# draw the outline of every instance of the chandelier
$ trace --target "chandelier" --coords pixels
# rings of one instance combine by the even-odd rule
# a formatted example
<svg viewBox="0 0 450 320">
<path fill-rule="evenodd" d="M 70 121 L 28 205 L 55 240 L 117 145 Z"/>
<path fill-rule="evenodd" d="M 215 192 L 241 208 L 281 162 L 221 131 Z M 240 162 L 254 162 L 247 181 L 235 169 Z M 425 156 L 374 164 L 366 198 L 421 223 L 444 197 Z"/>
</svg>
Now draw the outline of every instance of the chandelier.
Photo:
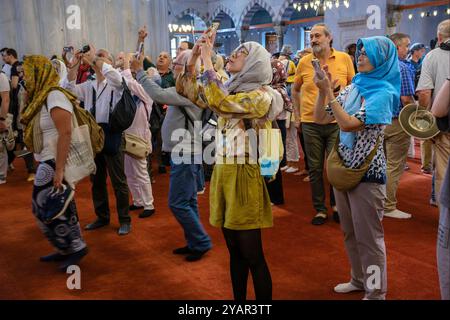
<svg viewBox="0 0 450 320">
<path fill-rule="evenodd" d="M 173 33 L 177 33 L 177 32 L 181 33 L 181 32 L 185 33 L 190 32 L 194 32 L 194 28 L 195 29 L 193 25 L 189 25 L 181 24 L 182 25 L 174 24 L 169 24 L 168 27 L 170 32 Z"/>
<path fill-rule="evenodd" d="M 338 8 L 342 5 L 346 8 L 349 8 L 350 4 L 350 0 L 313 0 L 311 1 L 297 2 L 293 4 L 294 9 L 300 12 L 303 10 L 313 9 L 314 10 L 319 11 L 323 10 L 324 11 L 333 9 L 333 7 Z"/>
</svg>

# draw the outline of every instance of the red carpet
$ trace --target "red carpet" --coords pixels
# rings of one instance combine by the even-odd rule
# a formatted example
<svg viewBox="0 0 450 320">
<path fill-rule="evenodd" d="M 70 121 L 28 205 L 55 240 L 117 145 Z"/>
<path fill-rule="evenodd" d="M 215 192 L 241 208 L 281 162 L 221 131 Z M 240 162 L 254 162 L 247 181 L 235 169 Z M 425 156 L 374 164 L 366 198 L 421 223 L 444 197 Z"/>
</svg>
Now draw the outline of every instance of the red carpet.
<svg viewBox="0 0 450 320">
<path fill-rule="evenodd" d="M 155 216 L 145 220 L 138 219 L 136 213 L 132 213 L 132 233 L 126 237 L 120 237 L 115 233 L 118 226 L 116 213 L 113 208 L 111 225 L 101 230 L 83 233 L 91 252 L 80 264 L 82 273 L 81 280 L 82 290 L 69 291 L 66 286 L 67 275 L 57 271 L 57 265 L 39 263 L 39 256 L 50 253 L 52 248 L 38 228 L 31 213 L 31 184 L 25 182 L 26 176 L 23 163 L 20 159 L 15 162 L 16 170 L 9 176 L 7 185 L 0 185 L 0 213 L 2 221 L 0 225 L 0 299 L 233 299 L 228 271 L 228 253 L 220 231 L 210 226 L 208 222 L 208 194 L 199 197 L 202 220 L 213 241 L 214 247 L 200 262 L 189 263 L 171 253 L 173 249 L 184 245 L 182 231 L 167 206 L 168 174 L 158 176 L 154 189 L 157 212 Z M 362 299 L 363 293 L 340 295 L 333 293 L 332 289 L 337 283 L 349 280 L 349 266 L 343 244 L 343 237 L 338 225 L 330 220 L 325 226 L 315 227 L 310 224 L 313 214 L 309 185 L 296 176 L 284 175 L 286 205 L 274 209 L 275 227 L 263 233 L 266 256 L 273 279 L 273 293 L 275 299 L 297 300 L 304 299 Z M 418 163 L 410 162 L 411 170 L 404 174 L 399 189 L 399 209 L 413 214 L 413 219 L 406 221 L 393 220 L 388 218 L 384 221 L 388 259 L 388 299 L 440 299 L 436 262 L 436 240 L 438 220 L 438 210 L 428 205 L 431 186 L 431 176 L 422 175 Z M 82 227 L 94 219 L 89 182 L 85 181 L 77 187 L 76 200 Z M 110 203 L 115 203 L 111 193 Z"/>
</svg>

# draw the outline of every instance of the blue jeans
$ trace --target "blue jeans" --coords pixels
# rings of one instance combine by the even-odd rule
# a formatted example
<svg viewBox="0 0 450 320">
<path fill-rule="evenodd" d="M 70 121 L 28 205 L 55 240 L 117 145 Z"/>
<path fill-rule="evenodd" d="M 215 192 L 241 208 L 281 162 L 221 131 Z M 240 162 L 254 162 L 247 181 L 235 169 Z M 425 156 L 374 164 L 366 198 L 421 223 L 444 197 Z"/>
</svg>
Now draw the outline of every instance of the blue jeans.
<svg viewBox="0 0 450 320">
<path fill-rule="evenodd" d="M 198 172 L 196 182 L 197 180 L 197 190 L 198 192 L 203 191 L 203 190 L 205 187 L 205 177 L 204 170 L 202 165 L 198 165 Z"/>
<path fill-rule="evenodd" d="M 206 251 L 212 247 L 210 238 L 204 229 L 199 216 L 197 198 L 197 176 L 201 165 L 195 164 L 175 164 L 171 161 L 169 196 L 169 206 L 175 217 L 182 227 L 184 231 L 185 238 L 188 246 L 191 250 L 202 251 Z"/>
</svg>

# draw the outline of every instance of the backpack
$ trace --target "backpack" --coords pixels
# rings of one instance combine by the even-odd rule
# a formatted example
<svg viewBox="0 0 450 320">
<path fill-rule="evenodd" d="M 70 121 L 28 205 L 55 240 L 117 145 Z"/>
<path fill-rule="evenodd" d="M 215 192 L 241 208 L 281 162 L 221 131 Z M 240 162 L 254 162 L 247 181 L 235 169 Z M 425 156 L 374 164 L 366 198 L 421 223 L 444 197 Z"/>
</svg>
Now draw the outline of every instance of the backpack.
<svg viewBox="0 0 450 320">
<path fill-rule="evenodd" d="M 203 109 L 201 118 L 202 124 L 202 128 L 201 132 L 202 138 L 202 144 L 207 145 L 215 139 L 215 132 L 217 125 L 217 115 L 210 109 Z M 185 118 L 185 129 L 189 131 L 189 123 L 194 128 L 194 122 L 189 115 L 184 107 L 178 107 L 183 114 Z"/>
<path fill-rule="evenodd" d="M 113 133 L 121 133 L 127 129 L 131 126 L 134 120 L 136 114 L 137 106 L 132 94 L 126 83 L 124 78 L 122 78 L 122 82 L 123 92 L 121 99 L 117 103 L 111 113 L 109 121 L 110 128 Z"/>
</svg>

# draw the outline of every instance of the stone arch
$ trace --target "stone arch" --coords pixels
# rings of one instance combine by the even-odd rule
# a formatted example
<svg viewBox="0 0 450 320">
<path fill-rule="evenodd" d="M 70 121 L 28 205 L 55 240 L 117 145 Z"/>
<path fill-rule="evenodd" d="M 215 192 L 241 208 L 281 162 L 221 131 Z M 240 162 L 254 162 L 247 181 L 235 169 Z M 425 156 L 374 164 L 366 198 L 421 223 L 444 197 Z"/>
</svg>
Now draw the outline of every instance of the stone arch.
<svg viewBox="0 0 450 320">
<path fill-rule="evenodd" d="M 192 8 L 188 8 L 179 13 L 175 16 L 172 19 L 172 23 L 182 18 L 186 15 L 196 16 L 203 20 L 203 23 L 204 21 L 206 25 L 208 21 L 209 20 L 207 16 Z"/>
<path fill-rule="evenodd" d="M 256 12 L 261 8 L 265 9 L 268 12 L 271 17 L 273 22 L 276 22 L 277 16 L 273 9 L 266 1 L 262 0 L 251 0 L 245 8 L 239 20 L 239 22 L 236 26 L 237 30 L 243 27 L 244 26 L 249 26 L 251 21 L 251 20 Z"/>
<path fill-rule="evenodd" d="M 229 16 L 233 22 L 236 27 L 238 22 L 236 19 L 235 15 L 230 9 L 226 7 L 222 4 L 220 4 L 215 10 L 211 16 L 211 21 L 212 21 L 222 12 Z"/>
</svg>

